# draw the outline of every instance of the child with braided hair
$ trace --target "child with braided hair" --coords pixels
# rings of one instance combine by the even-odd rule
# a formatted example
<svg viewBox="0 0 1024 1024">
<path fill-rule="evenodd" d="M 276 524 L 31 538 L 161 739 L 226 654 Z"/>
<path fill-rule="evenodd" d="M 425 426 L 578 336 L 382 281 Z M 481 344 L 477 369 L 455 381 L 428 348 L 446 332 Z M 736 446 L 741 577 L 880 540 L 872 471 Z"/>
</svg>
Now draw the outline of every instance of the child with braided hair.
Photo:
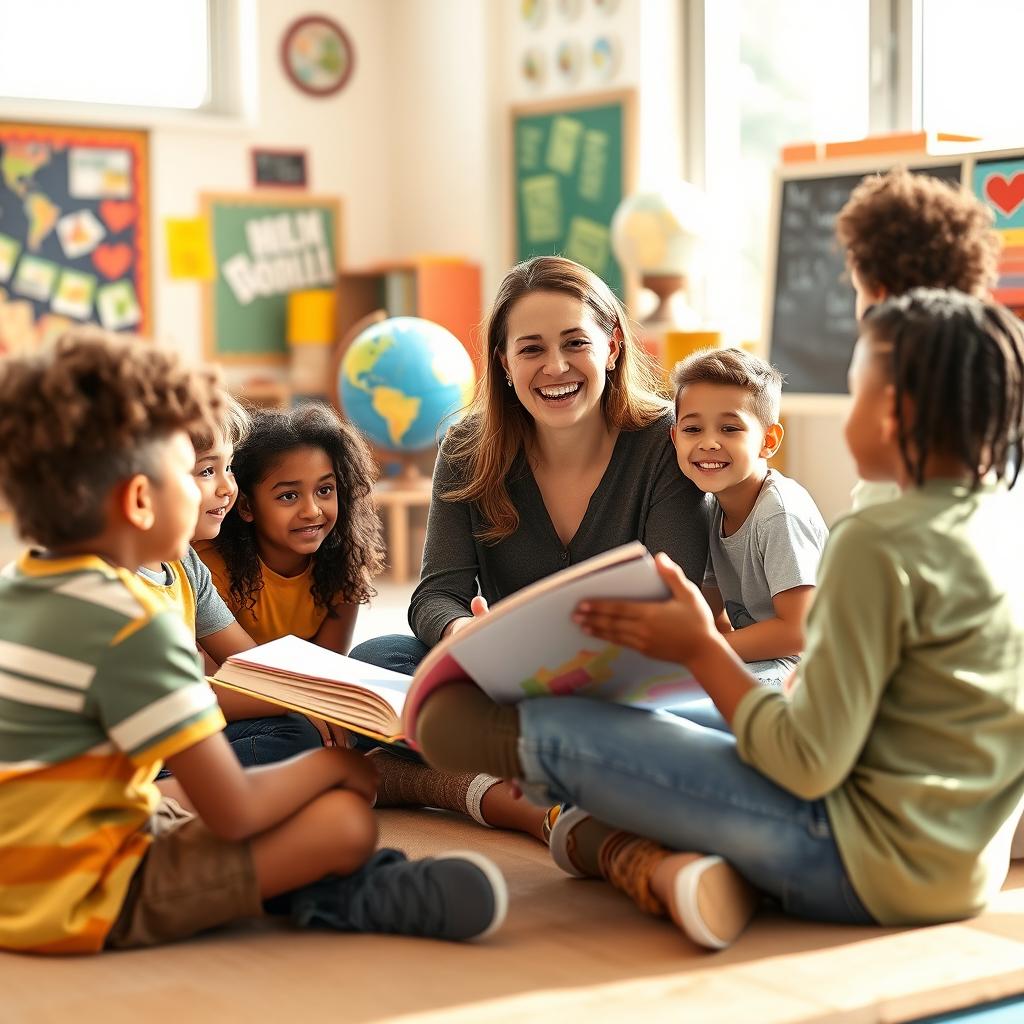
<svg viewBox="0 0 1024 1024">
<path fill-rule="evenodd" d="M 958 292 L 919 289 L 877 305 L 865 314 L 848 376 L 852 398 L 845 438 L 863 479 L 898 483 L 900 498 L 852 513 L 835 524 L 823 556 L 807 627 L 807 645 L 790 693 L 760 687 L 719 632 L 700 593 L 664 554 L 656 560 L 671 597 L 661 603 L 585 600 L 576 619 L 592 635 L 688 666 L 733 730 L 715 730 L 660 713 L 578 698 L 540 698 L 500 707 L 468 681 L 442 687 L 422 706 L 416 737 L 428 762 L 451 771 L 477 770 L 520 780 L 527 793 L 574 804 L 554 825 L 550 848 L 557 863 L 572 874 L 605 878 L 646 909 L 670 917 L 695 943 L 723 949 L 741 933 L 763 893 L 796 916 L 839 923 L 922 924 L 969 917 L 981 912 L 1005 879 L 1013 830 L 1024 796 L 1019 754 L 1024 732 L 1024 544 L 1001 479 L 1013 483 L 1024 426 L 1024 326 L 1005 309 Z"/>
</svg>

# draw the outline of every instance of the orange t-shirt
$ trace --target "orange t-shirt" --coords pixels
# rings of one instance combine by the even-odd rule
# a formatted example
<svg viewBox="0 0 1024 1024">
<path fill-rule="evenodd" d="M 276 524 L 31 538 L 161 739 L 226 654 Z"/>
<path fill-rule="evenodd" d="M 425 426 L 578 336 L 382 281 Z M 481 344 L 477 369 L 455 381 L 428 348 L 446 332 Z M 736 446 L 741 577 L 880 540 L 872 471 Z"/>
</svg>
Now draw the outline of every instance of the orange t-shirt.
<svg viewBox="0 0 1024 1024">
<path fill-rule="evenodd" d="M 327 616 L 327 608 L 315 606 L 311 590 L 313 579 L 313 565 L 312 561 L 302 573 L 293 577 L 284 577 L 273 571 L 260 560 L 259 564 L 263 585 L 255 594 L 255 605 L 251 608 L 241 608 L 231 595 L 229 575 L 224 560 L 212 544 L 196 545 L 197 553 L 209 569 L 215 586 L 236 619 L 257 644 L 263 644 L 289 634 L 311 641 Z"/>
</svg>

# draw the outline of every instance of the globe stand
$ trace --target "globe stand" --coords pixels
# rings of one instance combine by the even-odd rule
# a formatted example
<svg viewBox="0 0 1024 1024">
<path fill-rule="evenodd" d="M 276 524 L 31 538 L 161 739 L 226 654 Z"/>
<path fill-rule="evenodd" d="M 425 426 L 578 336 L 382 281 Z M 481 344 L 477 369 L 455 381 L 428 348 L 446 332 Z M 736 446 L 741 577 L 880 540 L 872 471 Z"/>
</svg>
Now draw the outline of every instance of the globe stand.
<svg viewBox="0 0 1024 1024">
<path fill-rule="evenodd" d="M 685 319 L 678 307 L 682 304 L 685 308 L 685 301 L 679 293 L 686 287 L 687 279 L 686 274 L 643 274 L 641 278 L 642 286 L 653 292 L 658 300 L 657 306 L 643 321 L 642 326 L 648 331 L 656 331 L 669 327 L 686 326 L 681 321 Z"/>
</svg>

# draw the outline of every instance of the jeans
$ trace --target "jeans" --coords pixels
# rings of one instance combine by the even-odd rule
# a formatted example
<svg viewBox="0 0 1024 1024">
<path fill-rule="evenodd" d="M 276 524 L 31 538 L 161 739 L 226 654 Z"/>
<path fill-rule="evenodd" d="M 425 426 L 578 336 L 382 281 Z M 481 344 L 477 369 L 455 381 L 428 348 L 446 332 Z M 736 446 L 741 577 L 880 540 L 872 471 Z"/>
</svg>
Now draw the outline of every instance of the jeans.
<svg viewBox="0 0 1024 1024">
<path fill-rule="evenodd" d="M 349 657 L 380 667 L 412 676 L 418 666 L 430 649 L 414 636 L 402 634 L 391 634 L 365 641 L 355 646 L 349 653 Z"/>
<path fill-rule="evenodd" d="M 733 734 L 725 728 L 708 728 L 685 719 L 686 707 L 674 709 L 673 715 L 574 697 L 544 698 L 526 700 L 519 705 L 520 732 L 519 749 L 525 792 L 540 803 L 554 800 L 575 804 L 610 825 L 653 839 L 672 849 L 722 855 L 756 888 L 777 900 L 788 914 L 813 920 L 861 924 L 874 923 L 852 887 L 836 846 L 824 801 L 797 798 L 739 759 Z M 716 712 L 698 700 L 692 713 L 713 723 Z"/>
<path fill-rule="evenodd" d="M 288 713 L 283 715 L 263 718 L 237 720 L 227 724 L 224 733 L 240 763 L 245 767 L 267 764 L 285 760 L 305 751 L 320 748 L 323 744 L 320 733 L 307 718 L 299 714 Z"/>
</svg>

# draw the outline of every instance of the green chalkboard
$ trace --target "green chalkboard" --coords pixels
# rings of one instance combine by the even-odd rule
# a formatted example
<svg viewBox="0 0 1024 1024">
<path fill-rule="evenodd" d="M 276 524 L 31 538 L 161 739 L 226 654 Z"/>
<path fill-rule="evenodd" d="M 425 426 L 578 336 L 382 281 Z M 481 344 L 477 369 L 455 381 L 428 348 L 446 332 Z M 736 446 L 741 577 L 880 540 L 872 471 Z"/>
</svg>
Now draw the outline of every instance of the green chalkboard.
<svg viewBox="0 0 1024 1024">
<path fill-rule="evenodd" d="M 587 266 L 623 297 L 623 273 L 612 252 L 609 226 L 620 200 L 633 189 L 634 139 L 634 96 L 630 91 L 586 97 L 576 97 L 517 107 L 512 110 L 514 257 L 517 262 L 536 255 L 561 254 Z"/>
<path fill-rule="evenodd" d="M 287 357 L 286 328 L 287 294 L 293 291 L 334 287 L 340 260 L 340 201 L 335 198 L 263 194 L 203 195 L 202 210 L 209 223 L 216 277 L 206 285 L 206 354 L 211 359 L 240 362 L 282 361 Z"/>
</svg>

